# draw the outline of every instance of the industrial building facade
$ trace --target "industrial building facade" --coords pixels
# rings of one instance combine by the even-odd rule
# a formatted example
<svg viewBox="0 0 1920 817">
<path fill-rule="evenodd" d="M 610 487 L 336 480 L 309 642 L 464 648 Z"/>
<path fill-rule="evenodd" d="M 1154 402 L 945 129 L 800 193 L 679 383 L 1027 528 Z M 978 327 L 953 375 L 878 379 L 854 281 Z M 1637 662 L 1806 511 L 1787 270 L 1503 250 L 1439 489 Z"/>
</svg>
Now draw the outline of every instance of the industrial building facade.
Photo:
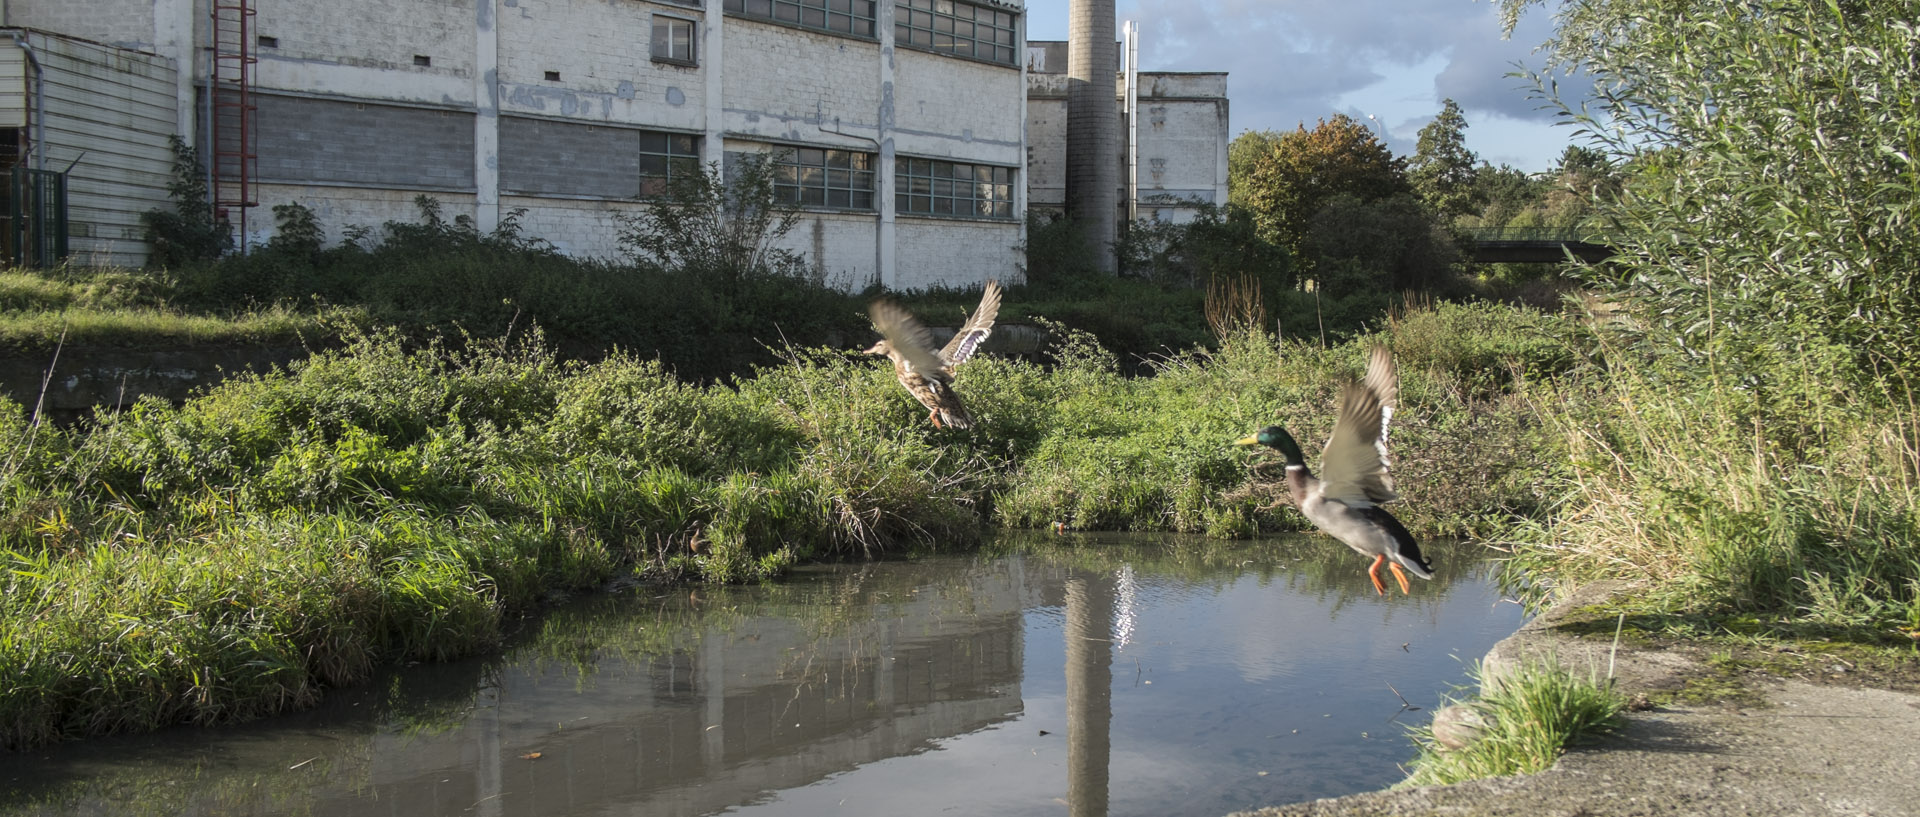
<svg viewBox="0 0 1920 817">
<path fill-rule="evenodd" d="M 763 153 L 781 161 L 780 193 L 805 213 L 787 240 L 824 282 L 847 289 L 974 286 L 986 279 L 1019 280 L 1027 206 L 1060 211 L 1066 199 L 1067 43 L 1027 42 L 1020 0 L 346 0 L 0 0 L 0 98 L 0 169 L 9 169 L 5 258 L 25 263 L 57 251 L 84 265 L 140 266 L 147 258 L 140 213 L 169 206 L 173 134 L 199 150 L 214 197 L 250 247 L 273 235 L 273 205 L 300 203 L 336 241 L 352 229 L 419 220 L 416 198 L 425 194 L 485 231 L 514 216 L 521 231 L 579 257 L 619 257 L 619 216 L 646 206 L 673 176 Z M 1228 137 L 1225 74 L 1118 71 L 1113 157 L 1121 181 L 1115 217 L 1184 220 L 1198 202 L 1225 203 Z M 63 221 L 41 207 L 53 182 L 65 184 Z"/>
<path fill-rule="evenodd" d="M 23 91 L 1 96 L 33 158 L 57 170 L 70 163 L 72 220 L 94 226 L 70 232 L 72 254 L 83 263 L 136 265 L 145 260 L 136 213 L 165 205 L 171 158 L 165 134 L 182 133 L 213 169 L 213 189 L 250 244 L 272 235 L 271 206 L 298 202 L 336 239 L 349 227 L 418 220 L 415 197 L 428 194 L 484 231 L 516 211 L 521 229 L 578 256 L 617 257 L 618 214 L 643 207 L 672 175 L 758 153 L 780 162 L 780 193 L 806 211 L 789 242 L 827 283 L 853 289 L 877 282 L 896 289 L 967 285 L 1016 275 L 1025 214 L 1022 5 L 1004 0 L 349 0 L 6 0 L 4 23 L 20 45 L 0 61 L 0 82 Z M 142 84 L 172 95 L 112 152 L 81 132 L 113 130 L 128 96 L 119 77 L 137 64 Z M 67 70 L 39 58 L 60 49 L 92 51 Z M 32 89 L 36 82 L 67 88 L 68 101 Z M 84 110 L 103 121 L 98 127 L 68 126 Z"/>
<path fill-rule="evenodd" d="M 1180 224 L 1190 220 L 1202 204 L 1225 206 L 1228 192 L 1229 108 L 1225 72 L 1151 72 L 1137 70 L 1136 49 L 1123 48 L 1116 83 L 1117 132 L 1111 160 L 1118 166 L 1117 222 L 1151 218 Z M 1030 206 L 1036 210 L 1065 213 L 1067 189 L 1068 43 L 1061 41 L 1029 41 L 1025 66 L 1028 78 L 1027 185 Z"/>
</svg>

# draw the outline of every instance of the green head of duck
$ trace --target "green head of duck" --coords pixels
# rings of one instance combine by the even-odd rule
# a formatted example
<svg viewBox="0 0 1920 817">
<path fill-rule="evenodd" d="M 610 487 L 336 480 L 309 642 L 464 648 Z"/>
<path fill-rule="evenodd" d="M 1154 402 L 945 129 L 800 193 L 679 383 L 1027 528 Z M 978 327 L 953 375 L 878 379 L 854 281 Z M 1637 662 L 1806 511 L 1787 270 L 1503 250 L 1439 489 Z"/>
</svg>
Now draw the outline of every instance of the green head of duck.
<svg viewBox="0 0 1920 817">
<path fill-rule="evenodd" d="M 1253 435 L 1236 440 L 1234 444 L 1242 446 L 1264 445 L 1279 451 L 1285 456 L 1287 465 L 1304 464 L 1304 459 L 1300 448 L 1289 432 L 1277 425 L 1271 425 L 1261 429 Z"/>
</svg>

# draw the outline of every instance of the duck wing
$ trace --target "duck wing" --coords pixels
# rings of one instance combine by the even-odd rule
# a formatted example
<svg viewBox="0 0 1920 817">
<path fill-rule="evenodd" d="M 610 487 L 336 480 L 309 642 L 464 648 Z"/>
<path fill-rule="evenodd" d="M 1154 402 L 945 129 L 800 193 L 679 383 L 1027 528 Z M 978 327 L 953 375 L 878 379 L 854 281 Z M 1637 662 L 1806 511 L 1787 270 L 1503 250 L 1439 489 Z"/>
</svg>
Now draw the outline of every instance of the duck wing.
<svg viewBox="0 0 1920 817">
<path fill-rule="evenodd" d="M 1001 300 L 1001 289 L 996 280 L 989 280 L 986 285 L 980 303 L 968 320 L 954 335 L 940 352 L 941 356 L 951 366 L 957 366 L 971 357 L 991 334 Z"/>
<path fill-rule="evenodd" d="M 1371 352 L 1368 368 L 1361 385 L 1379 397 L 1381 409 L 1379 438 L 1375 442 L 1381 461 L 1381 472 L 1380 479 L 1389 494 L 1395 494 L 1394 484 L 1391 476 L 1391 463 L 1387 447 L 1393 413 L 1397 404 L 1397 375 L 1391 354 L 1385 346 L 1374 346 Z M 1392 500 L 1388 499 L 1376 499 L 1379 503 Z"/>
<path fill-rule="evenodd" d="M 893 351 L 913 372 L 926 378 L 944 380 L 950 376 L 943 358 L 933 350 L 930 332 L 907 311 L 890 301 L 880 300 L 870 305 L 870 316 L 875 327 L 885 338 Z"/>
<path fill-rule="evenodd" d="M 1335 426 L 1323 451 L 1320 494 L 1328 499 L 1336 500 L 1350 507 L 1365 507 L 1397 499 L 1387 468 L 1382 441 L 1384 412 L 1380 392 L 1363 381 L 1344 384 Z"/>
</svg>

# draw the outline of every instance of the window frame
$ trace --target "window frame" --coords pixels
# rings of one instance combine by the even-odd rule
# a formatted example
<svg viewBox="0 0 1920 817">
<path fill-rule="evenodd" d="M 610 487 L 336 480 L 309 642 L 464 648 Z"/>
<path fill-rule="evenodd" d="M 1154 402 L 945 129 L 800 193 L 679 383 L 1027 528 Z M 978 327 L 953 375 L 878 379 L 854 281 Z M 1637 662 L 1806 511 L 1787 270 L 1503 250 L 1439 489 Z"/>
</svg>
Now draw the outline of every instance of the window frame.
<svg viewBox="0 0 1920 817">
<path fill-rule="evenodd" d="M 724 0 L 723 12 L 750 19 L 868 40 L 877 40 L 879 0 Z M 847 27 L 835 27 L 836 20 L 847 20 Z M 867 9 L 864 17 L 855 10 L 863 6 Z"/>
<path fill-rule="evenodd" d="M 701 146 L 702 135 L 644 129 L 637 131 L 639 166 L 636 198 L 644 200 L 659 199 L 668 193 L 674 180 L 679 177 L 678 173 L 703 173 Z M 649 149 L 649 140 L 659 138 L 660 149 Z M 658 170 L 648 170 L 649 159 L 658 159 Z M 681 139 L 690 147 L 686 150 L 678 150 Z"/>
<path fill-rule="evenodd" d="M 961 0 L 893 0 L 895 7 L 895 44 L 909 48 L 997 65 L 1018 66 L 1020 13 Z M 969 8 L 969 16 L 963 20 L 956 11 L 941 11 L 942 6 L 949 9 Z M 979 17 L 984 12 L 992 17 L 983 24 Z M 985 40 L 978 35 L 983 27 L 989 33 Z M 993 52 L 985 57 L 979 53 L 983 48 Z M 1006 26 L 999 25 L 1000 16 L 1005 16 Z M 944 46 L 940 42 L 941 37 L 949 40 Z"/>
<path fill-rule="evenodd" d="M 692 18 L 670 13 L 653 12 L 651 16 L 650 55 L 652 62 L 681 66 L 698 67 L 698 38 L 700 21 Z M 686 50 L 687 56 L 683 58 L 673 55 L 672 28 L 673 24 L 685 24 L 687 33 Z M 664 43 L 667 54 L 660 53 L 663 43 L 660 33 L 663 23 L 667 24 L 667 35 Z"/>
<path fill-rule="evenodd" d="M 780 146 L 769 156 L 774 168 L 774 192 L 777 200 L 784 204 L 805 209 L 869 213 L 877 212 L 879 199 L 877 184 L 876 154 L 840 148 Z M 866 183 L 864 187 L 856 183 L 862 180 Z"/>
<path fill-rule="evenodd" d="M 898 155 L 895 168 L 895 207 L 897 215 L 938 218 L 960 218 L 998 221 L 1015 219 L 1017 171 L 1015 167 Z M 984 197 L 979 194 L 984 187 L 990 194 Z M 966 195 L 961 194 L 963 184 Z"/>
</svg>

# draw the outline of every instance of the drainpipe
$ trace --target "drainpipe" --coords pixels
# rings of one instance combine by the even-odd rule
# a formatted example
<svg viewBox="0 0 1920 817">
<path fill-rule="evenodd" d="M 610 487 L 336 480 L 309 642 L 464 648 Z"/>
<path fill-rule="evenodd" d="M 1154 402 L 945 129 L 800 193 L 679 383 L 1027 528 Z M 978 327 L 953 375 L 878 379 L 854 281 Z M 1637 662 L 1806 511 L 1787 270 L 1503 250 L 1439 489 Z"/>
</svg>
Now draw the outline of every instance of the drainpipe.
<svg viewBox="0 0 1920 817">
<path fill-rule="evenodd" d="M 1136 21 L 1127 21 L 1124 26 L 1125 52 L 1125 119 L 1127 124 L 1126 143 L 1126 164 L 1127 216 L 1130 230 L 1133 222 L 1138 220 L 1139 193 L 1138 170 L 1138 131 L 1139 101 L 1138 93 L 1139 73 L 1137 69 L 1138 55 L 1138 30 Z"/>
<path fill-rule="evenodd" d="M 35 114 L 30 126 L 34 133 L 32 150 L 34 169 L 44 170 L 45 159 L 44 124 L 45 117 L 44 70 L 27 38 L 26 32 L 16 29 L 8 31 L 14 43 L 23 53 L 34 74 L 33 87 Z"/>
</svg>

